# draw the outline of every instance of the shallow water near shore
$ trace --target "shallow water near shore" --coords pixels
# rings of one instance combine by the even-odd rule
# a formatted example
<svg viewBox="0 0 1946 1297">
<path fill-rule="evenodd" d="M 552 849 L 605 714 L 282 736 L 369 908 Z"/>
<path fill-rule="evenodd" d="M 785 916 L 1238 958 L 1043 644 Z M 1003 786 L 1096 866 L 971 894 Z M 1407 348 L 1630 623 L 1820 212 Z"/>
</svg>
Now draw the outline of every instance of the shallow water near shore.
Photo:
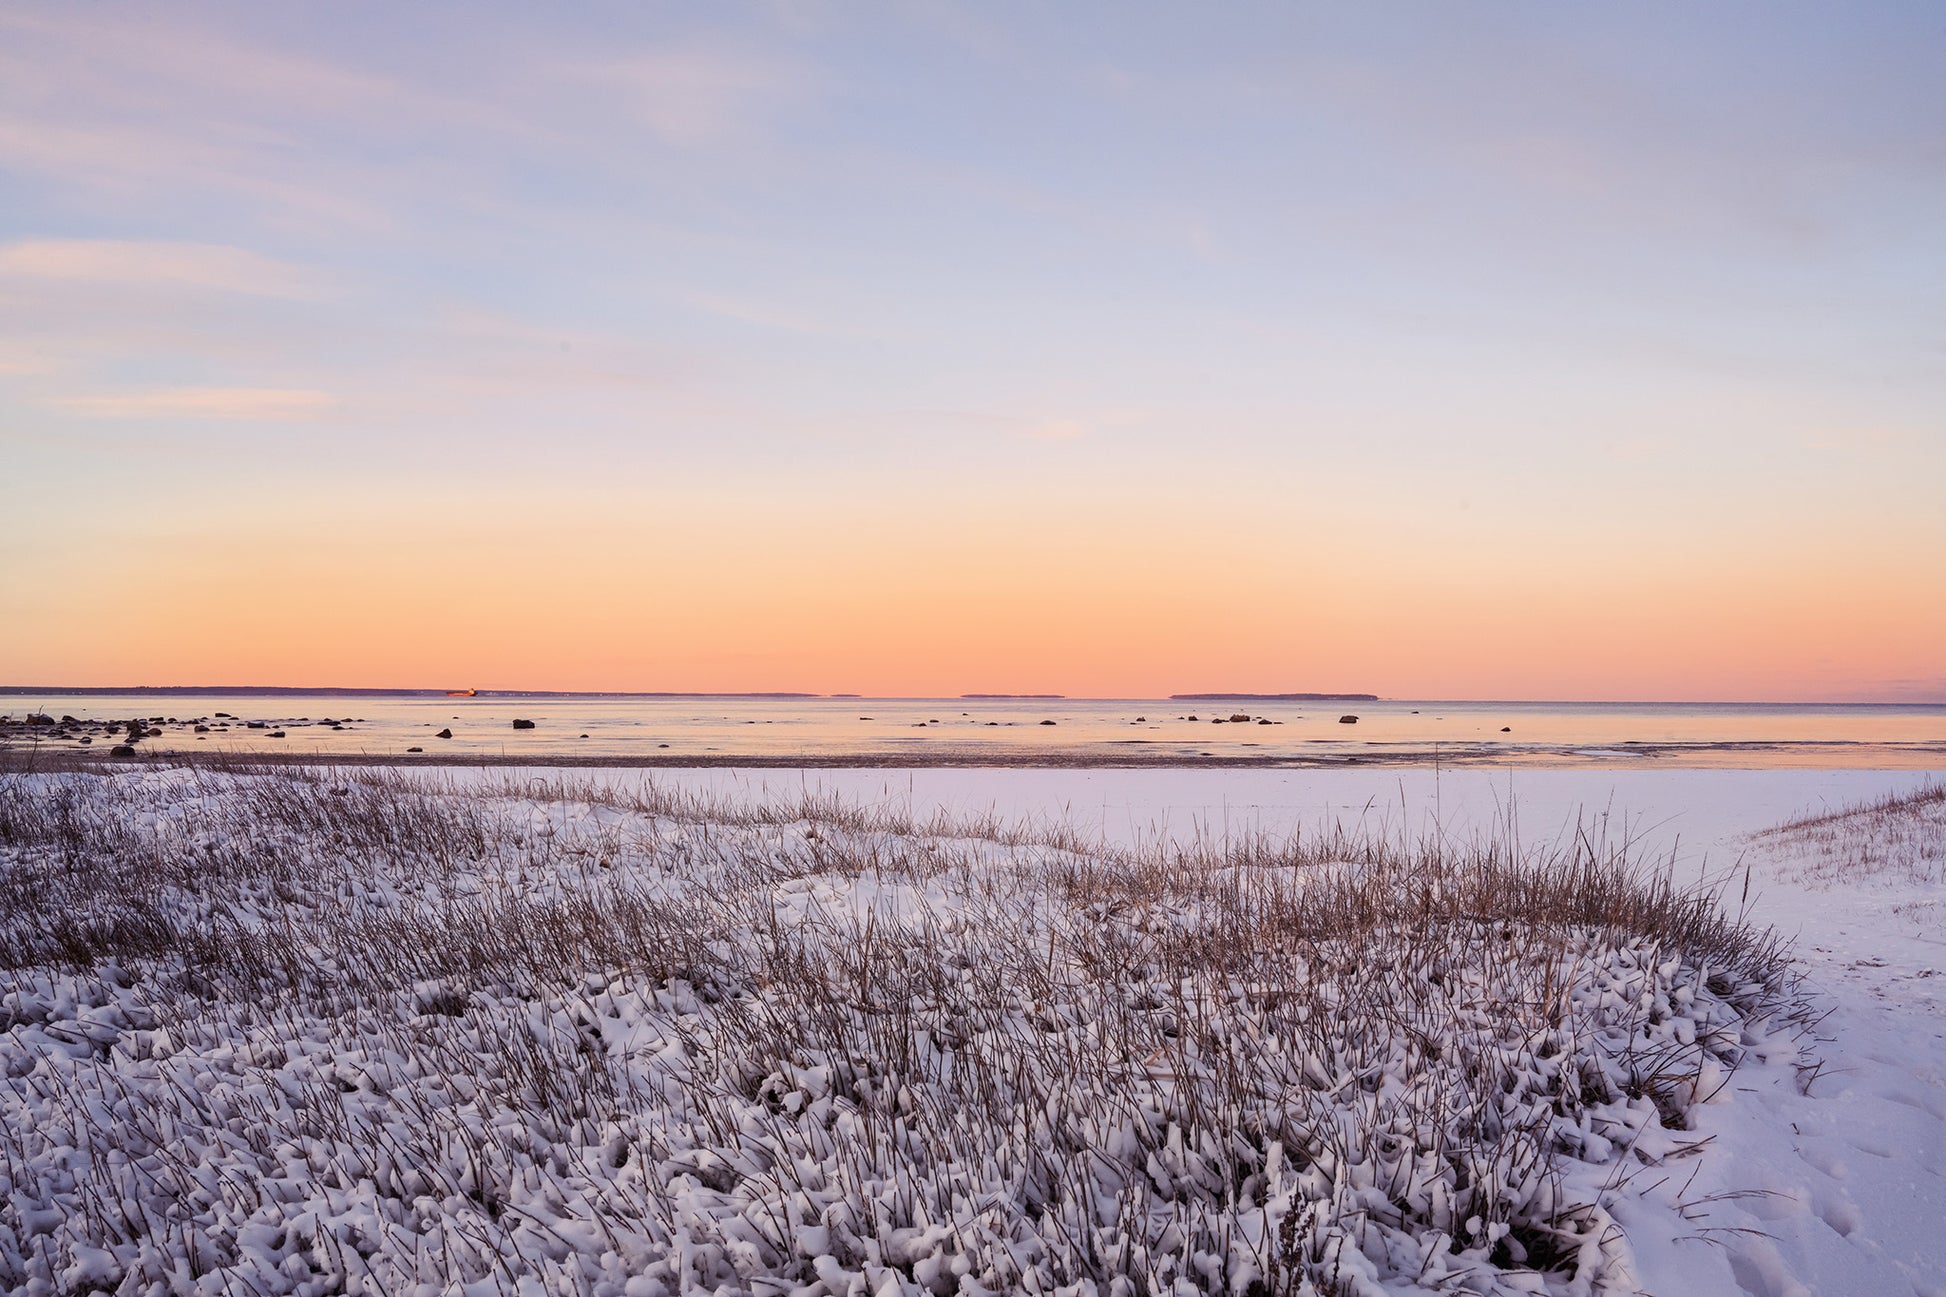
<svg viewBox="0 0 1946 1297">
<path fill-rule="evenodd" d="M 302 757 L 623 764 L 1065 765 L 1618 764 L 1748 767 L 1798 766 L 1925 769 L 1946 765 L 1946 704 L 1824 704 L 1381 701 L 1376 702 L 1188 701 L 1125 699 L 953 699 L 570 696 L 412 697 L 367 695 L 17 695 L 0 699 L 0 713 L 11 717 L 0 743 L 101 752 L 117 740 L 104 727 L 139 717 L 163 732 L 140 740 L 143 753 L 285 754 Z M 19 725 L 28 714 L 76 718 L 72 725 Z"/>
</svg>

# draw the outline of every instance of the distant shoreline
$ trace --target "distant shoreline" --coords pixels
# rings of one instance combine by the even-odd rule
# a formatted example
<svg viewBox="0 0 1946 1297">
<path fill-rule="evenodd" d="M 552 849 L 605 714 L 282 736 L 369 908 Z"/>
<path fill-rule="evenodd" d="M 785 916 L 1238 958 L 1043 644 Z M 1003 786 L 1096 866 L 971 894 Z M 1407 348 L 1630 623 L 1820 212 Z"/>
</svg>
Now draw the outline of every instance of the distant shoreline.
<svg viewBox="0 0 1946 1297">
<path fill-rule="evenodd" d="M 1376 702 L 1381 700 L 1378 695 L 1362 693 L 1184 693 L 1168 695 L 1168 701 L 1285 701 Z"/>
<path fill-rule="evenodd" d="M 147 685 L 136 686 L 0 685 L 0 697 L 241 697 L 290 698 L 302 697 L 485 700 L 552 699 L 729 700 L 899 702 L 1007 701 L 1092 703 L 1105 702 L 1356 702 L 1403 706 L 1425 706 L 1764 708 L 1833 708 L 1934 709 L 1946 707 L 1946 698 L 1830 700 L 1439 698 L 1333 693 L 1184 693 L 1161 696 L 1086 696 L 1045 694 L 879 695 L 793 691 L 606 691 L 476 689 L 469 697 L 464 690 L 327 686 Z"/>
</svg>

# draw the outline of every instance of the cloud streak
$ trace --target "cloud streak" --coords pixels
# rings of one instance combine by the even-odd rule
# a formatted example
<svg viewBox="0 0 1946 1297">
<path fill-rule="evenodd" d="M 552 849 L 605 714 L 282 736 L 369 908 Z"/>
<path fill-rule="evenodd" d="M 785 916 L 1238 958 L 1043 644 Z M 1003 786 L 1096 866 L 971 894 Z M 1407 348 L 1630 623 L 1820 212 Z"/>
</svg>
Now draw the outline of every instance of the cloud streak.
<svg viewBox="0 0 1946 1297">
<path fill-rule="evenodd" d="M 123 394 L 57 398 L 47 403 L 61 412 L 80 417 L 100 419 L 206 419 L 284 422 L 318 418 L 338 408 L 339 402 L 331 393 L 306 389 L 224 387 L 179 387 Z"/>
<path fill-rule="evenodd" d="M 205 243 L 127 240 L 40 239 L 17 242 L 0 248 L 0 276 L 128 288 L 183 289 L 297 300 L 317 300 L 333 295 L 329 281 L 318 273 L 241 248 Z"/>
</svg>

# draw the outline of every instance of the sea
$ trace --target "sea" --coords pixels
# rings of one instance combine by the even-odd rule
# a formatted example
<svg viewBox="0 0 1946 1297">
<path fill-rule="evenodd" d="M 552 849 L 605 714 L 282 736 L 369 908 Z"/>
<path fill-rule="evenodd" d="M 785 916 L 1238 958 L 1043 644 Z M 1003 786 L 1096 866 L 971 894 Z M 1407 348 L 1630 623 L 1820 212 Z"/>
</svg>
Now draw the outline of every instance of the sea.
<svg viewBox="0 0 1946 1297">
<path fill-rule="evenodd" d="M 806 696 L 477 695 L 177 693 L 77 694 L 14 692 L 0 698 L 0 744 L 101 753 L 121 740 L 130 719 L 144 722 L 137 748 L 145 756 L 201 753 L 346 760 L 670 766 L 1035 766 L 1455 764 L 1946 769 L 1946 704 L 1676 703 L 1410 700 L 1346 701 L 1245 699 L 897 698 Z M 55 724 L 23 724 L 35 713 Z"/>
</svg>

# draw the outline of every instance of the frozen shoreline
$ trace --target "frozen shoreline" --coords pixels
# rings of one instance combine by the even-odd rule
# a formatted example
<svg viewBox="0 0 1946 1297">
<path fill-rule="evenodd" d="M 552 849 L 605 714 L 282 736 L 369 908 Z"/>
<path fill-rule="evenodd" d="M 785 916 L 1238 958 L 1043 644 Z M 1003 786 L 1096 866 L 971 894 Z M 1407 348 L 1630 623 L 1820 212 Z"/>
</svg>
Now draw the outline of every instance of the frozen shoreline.
<svg viewBox="0 0 1946 1297">
<path fill-rule="evenodd" d="M 1946 705 L 1643 704 L 1386 701 L 1328 706 L 1274 701 L 1218 704 L 1132 699 L 770 699 L 281 697 L 273 700 L 190 696 L 171 698 L 23 698 L 18 708 L 0 708 L 0 747 L 93 755 L 127 744 L 140 754 L 260 756 L 266 759 L 403 763 L 612 765 L 664 769 L 698 765 L 832 768 L 953 766 L 1324 768 L 1413 764 L 1734 768 L 1946 768 Z"/>
</svg>

